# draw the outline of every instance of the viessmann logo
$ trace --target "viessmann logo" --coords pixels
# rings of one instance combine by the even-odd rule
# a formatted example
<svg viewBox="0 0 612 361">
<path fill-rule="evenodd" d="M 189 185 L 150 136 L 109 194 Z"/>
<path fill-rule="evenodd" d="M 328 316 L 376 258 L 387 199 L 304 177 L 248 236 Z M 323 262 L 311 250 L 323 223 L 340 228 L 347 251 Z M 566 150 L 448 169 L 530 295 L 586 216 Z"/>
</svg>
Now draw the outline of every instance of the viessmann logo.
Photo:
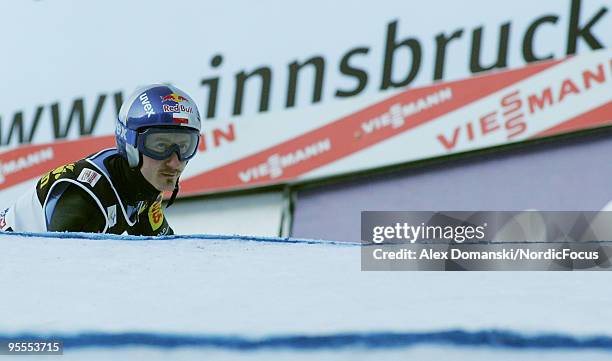
<svg viewBox="0 0 612 361">
<path fill-rule="evenodd" d="M 2 184 L 6 181 L 6 177 L 10 175 L 30 168 L 34 166 L 53 159 L 54 157 L 53 147 L 48 147 L 38 151 L 18 157 L 18 158 L 6 161 L 0 161 L 0 184 Z"/>
<path fill-rule="evenodd" d="M 247 183 L 253 181 L 266 177 L 273 179 L 277 178 L 283 175 L 285 169 L 296 165 L 308 160 L 319 156 L 324 153 L 329 152 L 332 148 L 332 141 L 328 138 L 323 139 L 307 146 L 288 153 L 283 154 L 275 153 L 268 157 L 267 161 L 258 165 L 239 172 L 238 177 L 243 183 Z"/>
<path fill-rule="evenodd" d="M 511 141 L 520 136 L 528 135 L 530 120 L 532 125 L 539 119 L 538 115 L 551 111 L 567 102 L 572 103 L 578 108 L 584 107 L 584 111 L 589 110 L 588 105 L 579 96 L 593 93 L 610 86 L 612 75 L 612 57 L 599 62 L 587 64 L 558 78 L 541 81 L 528 90 L 514 86 L 506 93 L 499 94 L 498 108 L 484 109 L 472 119 L 467 120 L 451 129 L 442 131 L 435 136 L 444 150 L 450 152 L 462 146 L 481 141 L 490 134 L 504 133 L 506 140 Z"/>
<path fill-rule="evenodd" d="M 381 115 L 366 121 L 361 124 L 361 131 L 354 135 L 359 138 L 362 134 L 370 134 L 388 127 L 395 129 L 404 126 L 408 118 L 423 111 L 453 99 L 453 95 L 451 87 L 447 87 L 415 100 L 406 104 L 400 103 L 396 103 L 389 107 L 388 112 L 381 113 Z"/>
</svg>

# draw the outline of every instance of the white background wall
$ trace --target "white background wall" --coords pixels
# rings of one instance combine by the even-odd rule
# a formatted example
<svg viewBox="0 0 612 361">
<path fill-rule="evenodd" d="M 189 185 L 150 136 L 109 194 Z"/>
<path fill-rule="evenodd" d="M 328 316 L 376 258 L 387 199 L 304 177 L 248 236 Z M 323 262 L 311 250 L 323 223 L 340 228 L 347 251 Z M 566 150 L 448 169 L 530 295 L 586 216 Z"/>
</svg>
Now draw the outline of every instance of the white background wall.
<svg viewBox="0 0 612 361">
<path fill-rule="evenodd" d="M 283 211 L 287 205 L 282 192 L 267 192 L 265 193 L 211 198 L 189 199 L 178 200 L 169 208 L 165 210 L 168 221 L 176 234 L 232 234 L 262 236 L 279 236 Z"/>
</svg>

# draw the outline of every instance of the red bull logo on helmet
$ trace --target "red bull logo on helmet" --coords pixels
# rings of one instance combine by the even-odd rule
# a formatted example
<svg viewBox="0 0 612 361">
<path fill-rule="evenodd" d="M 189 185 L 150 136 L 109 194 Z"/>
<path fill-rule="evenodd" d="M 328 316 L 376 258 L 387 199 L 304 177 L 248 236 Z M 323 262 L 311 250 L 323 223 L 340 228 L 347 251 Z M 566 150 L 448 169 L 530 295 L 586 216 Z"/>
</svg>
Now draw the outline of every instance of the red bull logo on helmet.
<svg viewBox="0 0 612 361">
<path fill-rule="evenodd" d="M 161 100 L 163 104 L 163 102 L 167 102 L 169 101 L 177 103 L 185 101 L 187 102 L 189 101 L 186 97 L 179 95 L 175 93 L 172 93 L 165 96 L 161 96 Z"/>
<path fill-rule="evenodd" d="M 164 104 L 162 107 L 164 112 L 177 113 L 189 113 L 189 114 L 193 113 L 193 108 L 181 104 L 171 105 Z"/>
</svg>

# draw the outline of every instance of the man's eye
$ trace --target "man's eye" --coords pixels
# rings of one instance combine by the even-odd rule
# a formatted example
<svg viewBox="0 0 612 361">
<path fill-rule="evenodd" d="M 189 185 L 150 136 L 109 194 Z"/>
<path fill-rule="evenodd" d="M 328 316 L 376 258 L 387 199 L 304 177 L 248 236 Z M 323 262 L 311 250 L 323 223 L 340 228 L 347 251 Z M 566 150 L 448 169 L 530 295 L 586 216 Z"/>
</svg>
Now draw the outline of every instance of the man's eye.
<svg viewBox="0 0 612 361">
<path fill-rule="evenodd" d="M 162 151 L 166 150 L 168 147 L 168 143 L 159 142 L 154 144 L 154 149 Z"/>
</svg>

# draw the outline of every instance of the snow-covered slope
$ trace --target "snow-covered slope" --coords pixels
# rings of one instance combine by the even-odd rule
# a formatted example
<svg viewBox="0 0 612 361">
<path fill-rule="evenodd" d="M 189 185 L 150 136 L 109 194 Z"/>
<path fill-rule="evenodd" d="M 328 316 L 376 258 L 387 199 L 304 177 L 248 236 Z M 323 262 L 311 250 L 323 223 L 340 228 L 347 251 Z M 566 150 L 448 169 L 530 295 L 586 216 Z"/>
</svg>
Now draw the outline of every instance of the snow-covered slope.
<svg viewBox="0 0 612 361">
<path fill-rule="evenodd" d="M 140 332 L 150 335 L 200 335 L 262 339 L 291 335 L 316 336 L 347 334 L 367 335 L 378 332 L 413 333 L 435 331 L 460 330 L 470 333 L 491 329 L 508 330 L 527 336 L 554 333 L 578 337 L 594 335 L 612 336 L 612 324 L 610 274 L 604 272 L 361 272 L 359 245 L 335 242 L 210 236 L 189 236 L 158 239 L 132 237 L 68 234 L 59 237 L 42 235 L 0 234 L 0 338 L 26 333 L 37 335 L 76 335 L 86 332 L 109 334 Z M 501 357 L 521 351 L 521 358 L 529 359 L 530 353 L 553 355 L 557 361 L 583 350 L 524 351 L 471 348 L 417 344 L 412 347 L 398 346 L 376 349 L 348 344 L 337 350 L 299 351 L 299 347 L 284 346 L 275 351 L 256 348 L 246 353 L 237 349 L 129 347 L 110 349 L 104 347 L 67 349 L 65 357 L 133 358 L 136 353 L 147 359 L 189 359 L 202 357 L 202 352 L 225 359 L 291 358 L 346 359 L 358 354 L 375 358 L 382 352 L 389 358 L 415 357 L 437 359 L 450 350 L 458 357 L 463 352 L 471 359 L 491 359 L 491 354 Z M 604 350 L 591 350 L 589 359 L 612 357 L 609 344 Z"/>
</svg>

